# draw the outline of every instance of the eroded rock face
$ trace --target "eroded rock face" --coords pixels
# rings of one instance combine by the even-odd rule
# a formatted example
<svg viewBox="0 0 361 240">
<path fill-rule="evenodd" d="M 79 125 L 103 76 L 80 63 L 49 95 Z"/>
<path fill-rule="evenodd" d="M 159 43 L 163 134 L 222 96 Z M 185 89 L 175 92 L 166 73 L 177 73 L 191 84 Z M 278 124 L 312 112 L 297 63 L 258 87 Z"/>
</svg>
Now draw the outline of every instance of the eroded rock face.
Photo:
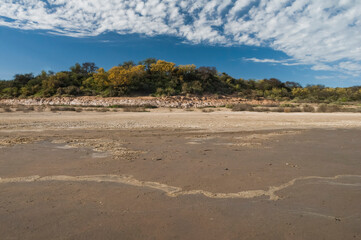
<svg viewBox="0 0 361 240">
<path fill-rule="evenodd" d="M 251 101 L 235 97 L 227 97 L 223 96 L 219 97 L 211 97 L 207 96 L 201 97 L 187 97 L 183 96 L 165 97 L 122 97 L 106 98 L 90 96 L 84 97 L 64 97 L 42 98 L 16 99 L 0 99 L 0 104 L 13 105 L 58 105 L 81 106 L 110 106 L 114 105 L 135 106 L 149 106 L 162 107 L 179 108 L 202 107 L 207 107 L 211 106 L 216 107 L 224 106 L 230 104 L 244 103 L 257 104 L 267 104 L 273 102 L 264 100 L 260 101 L 253 100 Z"/>
</svg>

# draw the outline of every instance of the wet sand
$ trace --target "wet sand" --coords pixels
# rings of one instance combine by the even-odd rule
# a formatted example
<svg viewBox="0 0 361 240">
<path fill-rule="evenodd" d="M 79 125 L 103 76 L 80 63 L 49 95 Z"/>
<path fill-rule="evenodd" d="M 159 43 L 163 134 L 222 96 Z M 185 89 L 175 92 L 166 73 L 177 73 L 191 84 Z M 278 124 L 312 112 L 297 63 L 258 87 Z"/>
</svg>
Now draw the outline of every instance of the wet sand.
<svg viewBox="0 0 361 240">
<path fill-rule="evenodd" d="M 361 239 L 361 114 L 318 114 L 238 113 L 223 111 L 210 113 L 157 110 L 147 113 L 2 113 L 0 119 L 0 239 Z"/>
</svg>

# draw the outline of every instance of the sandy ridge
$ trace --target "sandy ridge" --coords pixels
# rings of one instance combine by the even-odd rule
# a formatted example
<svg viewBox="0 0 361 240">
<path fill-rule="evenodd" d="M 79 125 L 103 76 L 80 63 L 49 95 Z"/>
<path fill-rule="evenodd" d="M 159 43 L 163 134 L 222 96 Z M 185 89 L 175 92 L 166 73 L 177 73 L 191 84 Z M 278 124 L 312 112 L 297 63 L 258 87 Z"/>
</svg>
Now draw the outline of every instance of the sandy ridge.
<svg viewBox="0 0 361 240">
<path fill-rule="evenodd" d="M 125 184 L 130 186 L 150 188 L 164 192 L 170 197 L 176 197 L 186 195 L 202 195 L 209 198 L 220 199 L 231 199 L 235 198 L 244 199 L 249 199 L 264 196 L 268 196 L 270 200 L 275 201 L 281 198 L 275 193 L 292 186 L 298 181 L 313 180 L 330 180 L 318 183 L 327 183 L 334 184 L 335 180 L 349 178 L 361 178 L 361 175 L 339 175 L 332 177 L 310 176 L 295 178 L 285 183 L 278 186 L 271 186 L 266 190 L 250 190 L 233 193 L 213 193 L 208 191 L 200 190 L 183 191 L 182 188 L 168 185 L 156 182 L 144 181 L 137 180 L 133 176 L 121 175 L 96 175 L 74 176 L 57 175 L 55 176 L 45 176 L 43 177 L 36 175 L 35 176 L 8 178 L 0 178 L 0 184 L 19 183 L 50 182 L 48 181 L 69 182 L 96 182 L 100 183 L 105 182 Z M 344 184 L 344 186 L 361 186 L 358 184 Z"/>
</svg>

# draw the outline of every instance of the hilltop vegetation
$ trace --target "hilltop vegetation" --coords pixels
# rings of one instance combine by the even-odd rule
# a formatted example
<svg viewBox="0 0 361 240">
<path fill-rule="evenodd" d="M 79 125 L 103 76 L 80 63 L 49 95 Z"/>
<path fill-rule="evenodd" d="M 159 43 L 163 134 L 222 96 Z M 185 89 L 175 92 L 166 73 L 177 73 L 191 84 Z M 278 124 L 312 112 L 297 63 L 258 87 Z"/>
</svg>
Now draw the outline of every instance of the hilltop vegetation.
<svg viewBox="0 0 361 240">
<path fill-rule="evenodd" d="M 252 99 L 291 100 L 309 102 L 345 102 L 361 100 L 361 86 L 345 88 L 331 88 L 318 85 L 303 87 L 295 82 L 282 82 L 274 78 L 259 80 L 236 79 L 225 73 L 220 73 L 213 67 L 197 67 L 193 65 L 178 65 L 174 63 L 150 58 L 136 64 L 131 61 L 125 62 L 106 71 L 102 68 L 98 68 L 94 63 L 75 64 L 69 71 L 63 71 L 55 73 L 42 71 L 37 77 L 32 74 L 16 74 L 13 80 L 7 81 L 0 81 L 0 98 L 18 98 L 64 96 L 100 96 L 107 97 L 144 95 L 161 96 L 183 95 L 190 94 L 198 95 L 209 94 L 233 95 L 245 98 Z"/>
</svg>

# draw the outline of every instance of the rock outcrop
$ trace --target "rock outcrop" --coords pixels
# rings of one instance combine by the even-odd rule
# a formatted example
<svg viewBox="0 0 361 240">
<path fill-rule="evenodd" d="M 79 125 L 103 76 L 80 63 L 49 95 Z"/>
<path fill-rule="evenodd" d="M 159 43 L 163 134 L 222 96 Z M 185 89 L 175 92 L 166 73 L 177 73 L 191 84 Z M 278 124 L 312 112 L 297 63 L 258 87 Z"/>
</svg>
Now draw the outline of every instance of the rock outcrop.
<svg viewBox="0 0 361 240">
<path fill-rule="evenodd" d="M 268 104 L 274 102 L 264 100 L 260 101 L 254 100 L 251 101 L 236 97 L 222 96 L 214 97 L 216 96 L 192 97 L 179 96 L 165 97 L 116 97 L 108 98 L 89 96 L 84 96 L 82 97 L 63 97 L 41 98 L 15 99 L 0 99 L 0 104 L 11 105 L 31 105 L 35 106 L 40 105 L 57 105 L 80 106 L 110 106 L 114 105 L 129 106 L 142 106 L 146 107 L 148 106 L 172 108 L 189 108 L 196 107 L 194 108 L 207 107 L 218 107 L 240 103 L 260 104 L 258 105 Z"/>
</svg>

